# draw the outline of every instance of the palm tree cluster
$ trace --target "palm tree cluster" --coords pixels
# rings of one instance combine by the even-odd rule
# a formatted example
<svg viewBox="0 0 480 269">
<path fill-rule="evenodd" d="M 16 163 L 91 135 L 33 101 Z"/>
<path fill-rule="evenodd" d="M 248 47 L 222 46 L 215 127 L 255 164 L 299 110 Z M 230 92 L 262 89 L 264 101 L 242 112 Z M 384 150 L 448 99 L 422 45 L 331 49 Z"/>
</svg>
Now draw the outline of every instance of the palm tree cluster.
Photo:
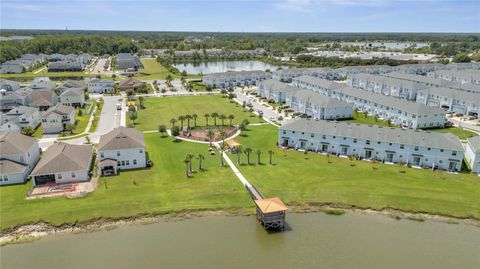
<svg viewBox="0 0 480 269">
<path fill-rule="evenodd" d="M 209 126 L 209 118 L 213 118 L 214 122 L 214 126 L 217 126 L 217 119 L 220 119 L 222 123 L 221 126 L 225 126 L 225 124 L 224 122 L 227 118 L 229 121 L 229 126 L 232 126 L 232 122 L 235 117 L 233 114 L 228 115 L 228 116 L 224 114 L 220 114 L 216 112 L 212 112 L 214 113 L 205 113 L 204 115 L 206 122 L 206 126 Z"/>
<path fill-rule="evenodd" d="M 186 166 L 186 177 L 188 178 L 192 176 L 193 174 L 192 163 L 194 159 L 198 160 L 198 171 L 204 171 L 203 160 L 204 162 L 205 158 L 203 154 L 199 154 L 195 155 L 191 153 L 188 153 L 183 161 L 183 162 Z"/>
<path fill-rule="evenodd" d="M 244 148 L 240 145 L 237 149 L 236 153 L 237 157 L 237 164 L 240 165 L 242 164 L 241 159 L 242 154 L 246 155 L 247 159 L 247 164 L 249 165 L 253 164 L 250 161 L 251 154 L 254 153 L 253 149 L 249 147 Z M 256 153 L 257 157 L 257 164 L 262 164 L 261 158 L 262 152 L 263 154 L 262 150 L 258 149 L 255 152 Z M 268 150 L 269 158 L 269 164 L 272 165 L 273 163 L 273 159 L 274 151 L 272 150 Z"/>
</svg>

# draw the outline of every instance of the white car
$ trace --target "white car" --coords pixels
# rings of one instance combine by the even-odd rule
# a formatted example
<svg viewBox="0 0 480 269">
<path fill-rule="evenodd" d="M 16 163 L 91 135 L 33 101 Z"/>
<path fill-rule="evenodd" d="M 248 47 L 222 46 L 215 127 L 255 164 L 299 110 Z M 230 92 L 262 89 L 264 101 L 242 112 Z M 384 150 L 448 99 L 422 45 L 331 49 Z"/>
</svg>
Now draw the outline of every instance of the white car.
<svg viewBox="0 0 480 269">
<path fill-rule="evenodd" d="M 122 104 L 119 103 L 118 102 L 116 106 L 117 110 L 122 110 Z"/>
</svg>

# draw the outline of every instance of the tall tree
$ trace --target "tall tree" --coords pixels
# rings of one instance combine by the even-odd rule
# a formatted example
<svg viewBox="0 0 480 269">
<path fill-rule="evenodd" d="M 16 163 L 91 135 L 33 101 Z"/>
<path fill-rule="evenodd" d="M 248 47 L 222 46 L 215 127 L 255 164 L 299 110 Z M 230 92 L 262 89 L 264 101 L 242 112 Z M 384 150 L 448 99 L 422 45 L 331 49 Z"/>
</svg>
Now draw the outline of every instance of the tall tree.
<svg viewBox="0 0 480 269">
<path fill-rule="evenodd" d="M 193 115 L 192 113 L 192 117 L 194 121 L 194 127 L 198 126 L 197 125 L 197 121 L 196 123 L 198 116 L 198 115 L 194 113 Z"/>
<path fill-rule="evenodd" d="M 179 116 L 178 117 L 179 122 L 180 120 L 181 126 L 180 128 L 183 130 L 183 126 L 185 118 L 185 116 L 181 115 Z"/>
<path fill-rule="evenodd" d="M 187 121 L 187 128 L 190 128 L 190 121 L 192 118 L 192 116 L 188 114 L 186 115 L 185 116 L 185 117 Z"/>
<path fill-rule="evenodd" d="M 268 151 L 269 155 L 269 164 L 272 165 L 272 159 L 274 152 L 273 150 L 270 150 Z"/>
<path fill-rule="evenodd" d="M 247 164 L 251 165 L 250 164 L 250 154 L 251 154 L 253 150 L 249 147 L 248 147 L 246 148 L 245 148 L 244 152 L 247 156 Z"/>
<path fill-rule="evenodd" d="M 210 116 L 209 112 L 208 114 L 207 112 L 204 116 L 206 120 L 206 126 L 208 126 L 208 120 Z"/>
<path fill-rule="evenodd" d="M 172 123 L 172 128 L 175 127 L 175 123 L 177 122 L 177 119 L 173 118 L 171 119 L 170 120 L 171 125 Z"/>
<path fill-rule="evenodd" d="M 212 146 L 212 141 L 215 135 L 214 131 L 212 129 L 208 129 L 207 132 L 207 136 L 209 139 L 210 144 L 208 145 Z"/>
<path fill-rule="evenodd" d="M 202 162 L 205 158 L 203 154 L 198 154 L 196 158 L 199 160 L 199 171 L 203 171 L 203 169 Z"/>
<path fill-rule="evenodd" d="M 224 120 L 227 118 L 226 115 L 222 114 L 220 115 L 219 116 L 220 121 L 221 119 L 222 125 L 223 127 L 224 125 Z"/>
<path fill-rule="evenodd" d="M 216 126 L 216 119 L 218 118 L 219 114 L 217 112 L 213 112 L 212 114 L 211 112 L 211 116 L 214 120 L 214 126 Z"/>
<path fill-rule="evenodd" d="M 232 126 L 232 122 L 235 117 L 233 114 L 230 114 L 228 117 L 229 121 L 229 125 Z"/>
<path fill-rule="evenodd" d="M 256 152 L 257 154 L 257 164 L 261 164 L 261 156 L 262 152 L 259 148 Z"/>
</svg>

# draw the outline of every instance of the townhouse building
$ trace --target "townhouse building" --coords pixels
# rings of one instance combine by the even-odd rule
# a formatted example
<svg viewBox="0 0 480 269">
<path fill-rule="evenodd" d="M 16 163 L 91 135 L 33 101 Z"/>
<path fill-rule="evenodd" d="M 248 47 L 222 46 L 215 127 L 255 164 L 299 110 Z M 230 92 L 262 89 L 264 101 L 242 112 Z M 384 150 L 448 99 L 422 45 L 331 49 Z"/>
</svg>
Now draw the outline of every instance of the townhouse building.
<svg viewBox="0 0 480 269">
<path fill-rule="evenodd" d="M 258 83 L 257 92 L 260 96 L 265 97 L 270 100 L 272 100 L 278 103 L 284 103 L 286 100 L 287 94 L 297 92 L 299 89 L 288 84 L 280 82 L 279 80 L 272 79 L 268 79 Z"/>
<path fill-rule="evenodd" d="M 8 92 L 4 91 L 0 92 L 0 109 L 3 113 L 4 112 L 8 111 L 13 108 L 20 105 L 22 106 L 26 106 L 30 104 L 31 99 L 30 92 L 24 91 L 20 91 Z"/>
<path fill-rule="evenodd" d="M 470 167 L 472 172 L 480 175 L 480 136 L 476 136 L 467 139 L 467 143 L 465 151 L 465 158 L 468 163 Z"/>
<path fill-rule="evenodd" d="M 347 85 L 354 88 L 358 88 L 372 92 L 391 96 L 404 99 L 411 100 L 416 100 L 417 91 L 427 88 L 428 86 L 417 82 L 409 81 L 393 78 L 385 77 L 377 75 L 363 74 L 352 74 L 347 79 Z"/>
<path fill-rule="evenodd" d="M 115 91 L 115 84 L 113 80 L 107 79 L 93 79 L 89 81 L 88 82 L 88 91 L 91 93 L 111 93 Z"/>
<path fill-rule="evenodd" d="M 91 179 L 91 173 L 93 158 L 93 149 L 92 145 L 75 145 L 62 142 L 54 144 L 47 149 L 38 163 L 30 174 L 33 180 L 33 184 L 36 186 L 48 184 L 52 184 L 87 181 Z"/>
<path fill-rule="evenodd" d="M 437 88 L 436 87 L 430 88 L 424 90 L 418 91 L 417 95 L 416 102 L 424 104 L 431 107 L 441 108 L 450 112 L 466 115 L 478 116 L 480 113 L 480 94 L 462 91 L 446 88 L 441 87 Z"/>
<path fill-rule="evenodd" d="M 373 125 L 342 123 L 342 122 L 305 119 L 297 119 L 286 124 L 279 128 L 278 137 L 278 145 L 284 147 L 334 154 L 342 156 L 353 156 L 361 159 L 381 161 L 387 163 L 400 163 L 418 167 L 424 167 L 452 171 L 460 171 L 464 155 L 464 149 L 457 137 L 453 134 L 384 127 Z"/>
<path fill-rule="evenodd" d="M 140 60 L 137 56 L 130 53 L 120 53 L 116 55 L 116 67 L 123 70 L 130 69 L 137 71 L 141 66 L 141 64 Z"/>
<path fill-rule="evenodd" d="M 290 68 L 286 69 L 278 70 L 272 73 L 272 78 L 279 81 L 284 82 L 290 83 L 293 78 L 306 75 L 311 76 L 332 80 L 339 79 L 336 72 L 330 68 Z"/>
<path fill-rule="evenodd" d="M 323 120 L 348 119 L 353 117 L 353 105 L 349 103 L 331 98 L 319 93 L 316 93 L 309 90 L 299 90 L 287 94 L 286 103 L 292 110 L 311 117 L 314 119 Z"/>
<path fill-rule="evenodd" d="M 102 175 L 117 174 L 119 170 L 142 168 L 146 167 L 146 152 L 143 132 L 130 128 L 126 128 L 121 126 L 101 136 L 99 142 L 98 151 L 99 159 L 98 157 L 99 168 Z"/>
<path fill-rule="evenodd" d="M 480 71 L 478 70 L 441 70 L 439 71 L 431 72 L 426 75 L 429 77 L 438 78 L 446 80 L 455 82 L 459 82 L 463 84 L 466 83 L 476 84 L 480 84 Z"/>
<path fill-rule="evenodd" d="M 37 163 L 40 157 L 40 150 L 37 139 L 17 133 L 5 132 L 0 134 L 0 185 L 6 185 L 24 183 L 32 170 Z"/>
<path fill-rule="evenodd" d="M 423 104 L 411 102 L 393 97 L 352 88 L 345 85 L 313 77 L 305 76 L 293 79 L 293 85 L 300 88 L 309 90 L 320 93 L 332 98 L 353 104 L 359 111 L 368 113 L 376 117 L 389 121 L 393 124 L 412 129 L 425 128 L 433 128 L 444 127 L 446 122 L 446 112 L 441 109 L 429 107 Z"/>
<path fill-rule="evenodd" d="M 480 85 L 477 85 L 469 83 L 465 83 L 463 84 L 459 82 L 450 81 L 438 78 L 434 78 L 432 77 L 409 74 L 397 72 L 393 72 L 391 73 L 387 73 L 383 76 L 400 79 L 408 81 L 417 82 L 426 85 L 430 87 L 443 87 L 471 92 L 480 93 Z"/>
<path fill-rule="evenodd" d="M 58 96 L 59 103 L 60 103 L 67 106 L 79 107 L 83 107 L 85 104 L 85 93 L 83 88 L 69 88 L 65 90 Z"/>
<path fill-rule="evenodd" d="M 262 71 L 237 71 L 239 72 L 234 72 L 214 73 L 205 75 L 202 80 L 206 85 L 215 88 L 222 88 L 240 86 L 245 86 L 256 85 L 260 82 L 272 78 L 272 74 L 268 72 Z"/>
<path fill-rule="evenodd" d="M 41 111 L 45 111 L 54 106 L 58 103 L 58 97 L 54 91 L 55 90 L 35 90 L 30 93 L 30 101 L 28 105 L 32 107 L 34 107 Z"/>
<path fill-rule="evenodd" d="M 25 128 L 29 127 L 35 129 L 40 123 L 40 113 L 38 109 L 33 107 L 18 106 L 5 113 L 1 117 L 3 123 L 8 123 L 6 122 L 14 123 L 21 128 Z"/>
</svg>

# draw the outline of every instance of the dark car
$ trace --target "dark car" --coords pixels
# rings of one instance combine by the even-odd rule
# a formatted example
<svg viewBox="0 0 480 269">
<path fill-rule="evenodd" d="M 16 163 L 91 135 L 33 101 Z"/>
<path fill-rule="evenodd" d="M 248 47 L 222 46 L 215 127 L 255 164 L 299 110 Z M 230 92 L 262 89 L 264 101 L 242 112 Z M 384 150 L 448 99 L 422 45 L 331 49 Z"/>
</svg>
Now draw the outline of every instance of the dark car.
<svg viewBox="0 0 480 269">
<path fill-rule="evenodd" d="M 147 160 L 146 163 L 146 167 L 152 167 L 153 166 L 153 162 L 151 160 Z"/>
</svg>

